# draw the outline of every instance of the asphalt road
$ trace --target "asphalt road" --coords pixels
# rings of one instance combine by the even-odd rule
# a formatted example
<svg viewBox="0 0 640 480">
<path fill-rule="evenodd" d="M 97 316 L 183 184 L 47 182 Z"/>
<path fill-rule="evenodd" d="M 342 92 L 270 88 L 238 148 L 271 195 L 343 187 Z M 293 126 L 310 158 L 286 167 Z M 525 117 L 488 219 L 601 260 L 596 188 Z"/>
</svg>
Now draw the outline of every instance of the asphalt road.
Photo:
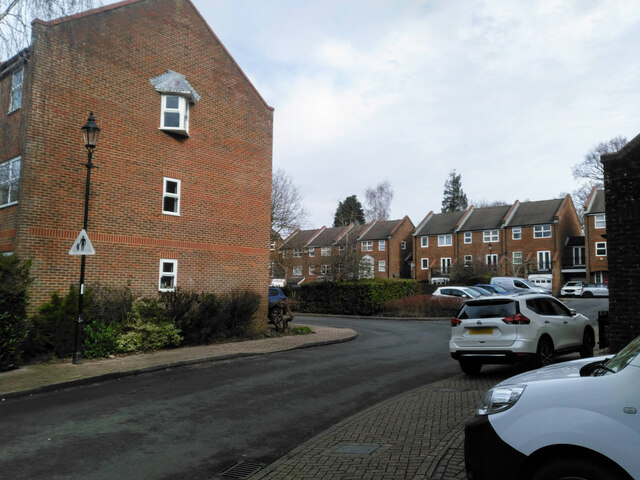
<svg viewBox="0 0 640 480">
<path fill-rule="evenodd" d="M 168 370 L 9 400 L 0 404 L 0 478 L 25 479 L 105 479 L 124 478 L 147 479 L 212 479 L 238 459 L 251 459 L 268 464 L 332 425 L 368 407 L 399 394 L 459 372 L 457 364 L 448 355 L 449 322 L 433 322 L 339 319 L 307 319 L 298 316 L 299 321 L 354 328 L 359 334 L 358 339 L 346 343 Z"/>
</svg>

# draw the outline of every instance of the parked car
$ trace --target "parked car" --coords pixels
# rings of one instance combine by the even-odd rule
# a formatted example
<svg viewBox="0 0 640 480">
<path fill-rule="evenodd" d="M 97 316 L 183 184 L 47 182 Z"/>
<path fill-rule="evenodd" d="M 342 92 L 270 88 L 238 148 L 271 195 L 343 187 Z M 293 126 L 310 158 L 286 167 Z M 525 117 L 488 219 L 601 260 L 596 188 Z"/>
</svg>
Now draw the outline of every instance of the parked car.
<svg viewBox="0 0 640 480">
<path fill-rule="evenodd" d="M 477 298 L 483 295 L 477 290 L 473 289 L 469 287 L 461 286 L 442 286 L 444 287 L 439 287 L 434 291 L 433 296 L 445 296 L 465 298 Z"/>
<path fill-rule="evenodd" d="M 541 293 L 550 293 L 546 289 L 542 288 L 523 278 L 513 277 L 492 277 L 490 283 L 498 285 L 511 292 Z"/>
<path fill-rule="evenodd" d="M 561 288 L 560 295 L 563 296 L 582 296 L 583 288 L 585 283 L 581 281 L 569 281 Z"/>
<path fill-rule="evenodd" d="M 502 287 L 496 284 L 478 284 L 474 286 L 476 287 L 480 287 L 493 293 L 494 294 L 502 295 L 509 294 L 510 292 Z"/>
<path fill-rule="evenodd" d="M 465 425 L 465 463 L 468 479 L 509 480 L 513 479 L 534 480 L 578 479 L 587 480 L 625 480 L 640 479 L 640 456 L 638 452 L 640 439 L 640 336 L 615 356 L 576 360 L 558 364 L 512 377 L 496 385 L 484 394 L 474 417 Z"/>
<path fill-rule="evenodd" d="M 482 295 L 494 295 L 494 292 L 489 289 L 476 285 L 472 286 L 470 286 L 466 287 L 476 291 Z"/>
<path fill-rule="evenodd" d="M 604 297 L 604 296 L 608 297 L 609 293 L 608 284 L 588 284 L 583 287 L 582 297 L 588 298 L 596 296 Z"/>
<path fill-rule="evenodd" d="M 544 289 L 547 293 L 551 293 L 552 289 L 552 276 L 549 274 L 540 274 L 538 275 L 532 274 L 528 276 L 528 282 L 540 288 Z"/>
<path fill-rule="evenodd" d="M 269 287 L 269 294 L 268 301 L 269 305 L 275 304 L 276 303 L 287 298 L 286 296 L 280 288 L 274 287 Z"/>
<path fill-rule="evenodd" d="M 449 344 L 451 357 L 458 361 L 462 370 L 468 374 L 478 374 L 483 364 L 528 363 L 537 366 L 543 366 L 553 363 L 554 356 L 579 351 L 582 357 L 592 357 L 596 339 L 597 321 L 591 320 L 571 309 L 555 298 L 546 294 L 513 294 L 500 296 L 483 297 L 467 300 L 458 313 L 451 321 L 451 338 Z"/>
</svg>

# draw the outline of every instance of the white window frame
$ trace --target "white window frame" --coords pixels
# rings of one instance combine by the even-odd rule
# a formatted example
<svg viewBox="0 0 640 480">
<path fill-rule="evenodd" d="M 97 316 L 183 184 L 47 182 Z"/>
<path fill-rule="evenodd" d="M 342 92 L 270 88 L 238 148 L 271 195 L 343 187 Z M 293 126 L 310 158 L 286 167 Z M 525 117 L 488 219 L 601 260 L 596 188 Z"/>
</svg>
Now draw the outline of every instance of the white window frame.
<svg viewBox="0 0 640 480">
<path fill-rule="evenodd" d="M 487 265 L 493 266 L 497 266 L 498 262 L 498 254 L 492 253 L 491 254 L 487 254 L 485 258 L 486 264 Z"/>
<path fill-rule="evenodd" d="M 386 241 L 384 240 L 379 240 L 378 243 L 378 251 L 386 251 Z"/>
<path fill-rule="evenodd" d="M 276 243 L 277 242 L 273 241 L 271 242 L 270 243 L 270 251 L 275 251 L 276 249 Z"/>
<path fill-rule="evenodd" d="M 0 163 L 0 191 L 6 191 L 6 201 L 3 201 L 0 196 L 0 199 L 4 203 L 0 203 L 0 208 L 10 206 L 18 203 L 21 167 L 21 156 L 18 156 L 7 161 Z M 2 172 L 6 169 L 6 173 Z"/>
<path fill-rule="evenodd" d="M 11 89 L 10 92 L 9 109 L 8 113 L 11 113 L 21 108 L 22 100 L 22 90 L 24 75 L 24 67 L 20 67 L 19 69 L 13 72 L 12 77 Z"/>
<path fill-rule="evenodd" d="M 315 265 L 309 265 L 309 275 L 315 275 Z"/>
<path fill-rule="evenodd" d="M 380 260 L 378 263 L 378 271 L 381 272 L 386 272 L 386 261 L 384 260 Z"/>
<path fill-rule="evenodd" d="M 173 291 L 177 288 L 178 270 L 178 260 L 174 259 L 160 259 L 159 270 L 159 281 L 158 288 L 160 292 L 168 292 Z M 167 277 L 172 279 L 172 287 L 163 287 L 163 277 Z M 164 271 L 164 264 L 173 266 L 171 271 Z"/>
<path fill-rule="evenodd" d="M 302 266 L 293 266 L 292 269 L 292 274 L 295 276 L 302 276 Z"/>
<path fill-rule="evenodd" d="M 520 227 L 513 227 L 512 230 L 512 240 L 521 240 L 522 238 L 522 228 Z"/>
<path fill-rule="evenodd" d="M 595 242 L 595 255 L 599 257 L 603 257 L 607 256 L 607 242 Z"/>
<path fill-rule="evenodd" d="M 491 229 L 493 230 L 487 230 L 483 231 L 483 243 L 492 243 L 499 242 L 499 230 L 495 229 Z"/>
<path fill-rule="evenodd" d="M 551 250 L 546 250 L 544 251 L 537 251 L 537 270 L 542 271 L 551 270 Z"/>
<path fill-rule="evenodd" d="M 174 132 L 188 135 L 189 127 L 189 117 L 190 103 L 186 96 L 174 94 L 163 94 L 161 97 L 161 112 L 160 129 L 162 130 Z M 178 126 L 168 126 L 165 122 L 165 114 L 178 114 L 179 117 Z M 168 107 L 167 104 L 170 98 L 178 98 L 178 107 Z"/>
<path fill-rule="evenodd" d="M 419 237 L 421 238 L 421 248 L 428 248 L 429 246 L 429 238 L 428 236 Z"/>
<path fill-rule="evenodd" d="M 464 265 L 471 265 L 473 262 L 473 256 L 471 255 L 465 255 L 464 258 Z"/>
<path fill-rule="evenodd" d="M 472 232 L 464 232 L 464 244 L 472 244 Z"/>
<path fill-rule="evenodd" d="M 315 255 L 315 247 L 309 247 L 308 251 L 309 257 L 314 257 Z"/>
<path fill-rule="evenodd" d="M 303 255 L 303 249 L 301 248 L 294 248 L 293 251 L 293 258 L 301 258 Z"/>
<path fill-rule="evenodd" d="M 515 266 L 516 265 L 522 264 L 522 251 L 514 251 L 512 254 L 512 262 Z"/>
<path fill-rule="evenodd" d="M 321 248 L 321 256 L 324 257 L 331 256 L 331 247 L 329 246 L 324 246 L 322 247 Z"/>
<path fill-rule="evenodd" d="M 541 238 L 551 238 L 552 236 L 552 231 L 550 223 L 545 225 L 535 225 L 534 228 L 534 233 L 533 237 L 536 239 Z"/>
<path fill-rule="evenodd" d="M 361 251 L 364 252 L 372 252 L 373 250 L 373 241 L 362 241 L 361 244 Z"/>
<path fill-rule="evenodd" d="M 338 248 L 339 252 L 344 252 L 345 250 L 345 245 L 339 245 Z"/>
<path fill-rule="evenodd" d="M 452 246 L 452 236 L 453 235 L 449 234 L 438 235 L 438 247 L 441 247 Z"/>
<path fill-rule="evenodd" d="M 427 258 L 421 258 L 421 270 L 428 270 L 429 268 L 429 259 Z"/>
<path fill-rule="evenodd" d="M 602 213 L 603 214 L 598 214 L 594 215 L 594 228 L 599 229 L 605 229 L 606 227 L 606 214 Z"/>
<path fill-rule="evenodd" d="M 181 192 L 181 180 L 173 178 L 165 177 L 163 179 L 163 192 L 162 209 L 162 213 L 167 215 L 180 216 Z M 172 198 L 176 200 L 175 204 L 177 211 L 173 211 L 165 210 L 165 198 Z M 175 182 L 177 185 L 177 193 L 168 192 L 167 187 L 168 182 Z"/>
<path fill-rule="evenodd" d="M 406 250 L 407 245 L 406 241 L 401 241 L 400 243 L 401 247 L 401 250 Z"/>
<path fill-rule="evenodd" d="M 440 260 L 441 272 L 442 274 L 449 273 L 450 273 L 451 269 L 451 265 L 452 261 L 451 257 L 442 257 Z"/>
<path fill-rule="evenodd" d="M 331 270 L 331 266 L 327 264 L 323 264 L 322 266 L 321 264 L 321 273 L 322 275 L 326 275 L 330 274 Z"/>
</svg>

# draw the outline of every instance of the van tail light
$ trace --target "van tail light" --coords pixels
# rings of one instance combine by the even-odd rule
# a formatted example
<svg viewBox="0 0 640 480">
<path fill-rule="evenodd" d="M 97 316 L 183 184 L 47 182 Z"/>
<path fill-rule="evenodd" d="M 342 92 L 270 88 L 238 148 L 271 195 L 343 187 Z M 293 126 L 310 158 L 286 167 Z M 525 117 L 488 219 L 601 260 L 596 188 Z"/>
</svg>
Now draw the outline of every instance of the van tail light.
<svg viewBox="0 0 640 480">
<path fill-rule="evenodd" d="M 530 319 L 527 317 L 521 314 L 516 314 L 508 317 L 503 318 L 503 322 L 510 325 L 527 325 L 531 323 Z"/>
<path fill-rule="evenodd" d="M 451 320 L 451 326 L 454 327 L 455 327 L 461 324 L 461 320 L 455 317 L 454 316 Z"/>
</svg>

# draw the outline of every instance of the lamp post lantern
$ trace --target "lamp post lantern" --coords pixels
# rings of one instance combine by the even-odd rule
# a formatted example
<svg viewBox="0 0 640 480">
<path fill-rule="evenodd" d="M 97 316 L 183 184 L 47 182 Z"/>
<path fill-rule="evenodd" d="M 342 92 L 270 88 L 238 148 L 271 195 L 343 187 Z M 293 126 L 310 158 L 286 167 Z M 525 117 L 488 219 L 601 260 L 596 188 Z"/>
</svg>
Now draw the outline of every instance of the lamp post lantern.
<svg viewBox="0 0 640 480">
<path fill-rule="evenodd" d="M 82 129 L 83 139 L 88 152 L 88 159 L 85 165 L 87 171 L 85 192 L 84 213 L 83 228 L 86 233 L 88 223 L 89 203 L 90 185 L 91 171 L 94 166 L 92 162 L 93 151 L 96 146 L 100 130 L 96 123 L 91 111 L 89 117 Z M 81 255 L 81 261 L 80 284 L 78 306 L 78 316 L 76 321 L 75 344 L 75 351 L 72 362 L 76 364 L 82 363 L 82 343 L 83 305 L 84 283 L 86 255 Z"/>
</svg>

